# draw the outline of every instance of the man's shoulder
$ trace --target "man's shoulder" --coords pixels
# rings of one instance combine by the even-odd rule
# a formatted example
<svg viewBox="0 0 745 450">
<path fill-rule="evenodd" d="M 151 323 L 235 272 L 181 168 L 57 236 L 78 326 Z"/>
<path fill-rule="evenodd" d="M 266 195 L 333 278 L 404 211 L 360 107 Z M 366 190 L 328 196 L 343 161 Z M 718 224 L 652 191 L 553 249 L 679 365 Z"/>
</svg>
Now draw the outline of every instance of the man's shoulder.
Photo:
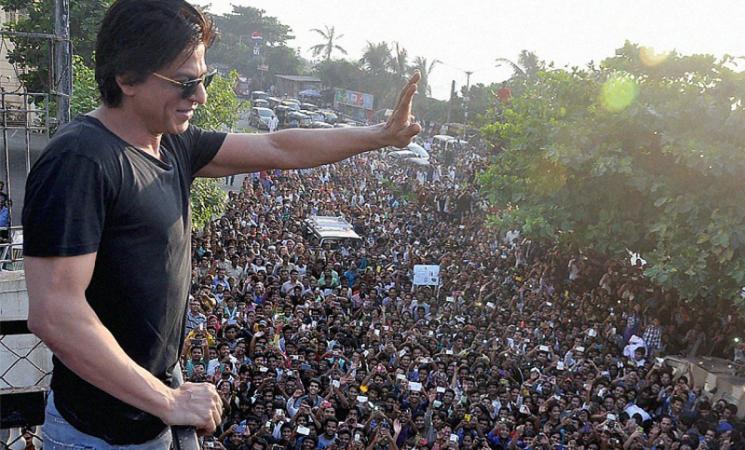
<svg viewBox="0 0 745 450">
<path fill-rule="evenodd" d="M 94 118 L 87 116 L 79 116 L 64 126 L 48 143 L 43 153 L 44 158 L 55 158 L 72 154 L 96 161 L 102 161 L 114 154 L 114 149 L 124 147 L 126 143 L 107 130 Z"/>
</svg>

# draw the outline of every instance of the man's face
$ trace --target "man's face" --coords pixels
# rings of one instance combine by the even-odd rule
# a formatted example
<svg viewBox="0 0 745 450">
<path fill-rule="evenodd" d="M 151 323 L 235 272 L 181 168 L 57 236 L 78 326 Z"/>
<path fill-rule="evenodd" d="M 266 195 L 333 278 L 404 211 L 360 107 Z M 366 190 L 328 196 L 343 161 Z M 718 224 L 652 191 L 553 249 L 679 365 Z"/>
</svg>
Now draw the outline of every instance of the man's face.
<svg viewBox="0 0 745 450">
<path fill-rule="evenodd" d="M 666 417 L 664 418 L 663 418 L 660 424 L 660 427 L 663 432 L 667 432 L 671 430 L 672 428 L 672 422 L 670 418 Z"/>
<path fill-rule="evenodd" d="M 328 421 L 326 425 L 325 430 L 327 437 L 331 437 L 332 436 L 336 433 L 337 427 L 337 423 L 332 421 Z"/>
<path fill-rule="evenodd" d="M 201 348 L 194 348 L 192 351 L 192 359 L 193 361 L 197 361 L 201 360 L 203 355 L 202 350 Z"/>
<path fill-rule="evenodd" d="M 207 94 L 203 85 L 199 85 L 194 95 L 186 99 L 182 98 L 182 91 L 180 87 L 166 80 L 150 75 L 144 82 L 132 85 L 120 84 L 125 97 L 142 122 L 151 134 L 159 134 L 163 133 L 178 134 L 186 130 L 197 106 L 205 104 L 207 100 Z M 207 72 L 207 66 L 205 60 L 205 47 L 201 42 L 187 58 L 182 55 L 169 65 L 158 70 L 159 74 L 176 81 L 183 82 L 198 78 Z"/>
</svg>

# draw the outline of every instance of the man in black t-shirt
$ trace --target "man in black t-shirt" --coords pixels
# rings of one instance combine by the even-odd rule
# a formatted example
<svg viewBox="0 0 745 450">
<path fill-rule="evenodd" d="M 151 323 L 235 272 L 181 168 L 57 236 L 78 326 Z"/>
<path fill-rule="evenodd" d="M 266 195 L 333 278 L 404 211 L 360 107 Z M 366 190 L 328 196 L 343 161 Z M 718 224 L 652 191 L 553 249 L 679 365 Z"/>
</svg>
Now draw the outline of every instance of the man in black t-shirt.
<svg viewBox="0 0 745 450">
<path fill-rule="evenodd" d="M 415 73 L 401 94 L 396 110 L 387 124 L 349 129 L 319 130 L 290 130 L 258 135 L 207 132 L 188 125 L 197 107 L 207 102 L 206 87 L 214 74 L 205 65 L 205 52 L 215 36 L 209 18 L 183 0 L 117 0 L 108 11 L 98 34 L 95 71 L 103 105 L 88 114 L 77 118 L 58 132 L 28 176 L 23 216 L 25 264 L 29 296 L 29 328 L 54 351 L 54 369 L 44 429 L 47 442 L 103 449 L 115 445 L 136 445 L 140 448 L 167 448 L 170 444 L 168 425 L 189 425 L 211 434 L 221 421 L 221 400 L 212 384 L 186 383 L 175 389 L 169 387 L 182 337 L 191 270 L 189 188 L 195 176 L 220 177 L 275 168 L 304 168 L 334 162 L 361 152 L 389 145 L 404 147 L 421 128 L 410 121 L 411 103 L 420 74 Z"/>
</svg>

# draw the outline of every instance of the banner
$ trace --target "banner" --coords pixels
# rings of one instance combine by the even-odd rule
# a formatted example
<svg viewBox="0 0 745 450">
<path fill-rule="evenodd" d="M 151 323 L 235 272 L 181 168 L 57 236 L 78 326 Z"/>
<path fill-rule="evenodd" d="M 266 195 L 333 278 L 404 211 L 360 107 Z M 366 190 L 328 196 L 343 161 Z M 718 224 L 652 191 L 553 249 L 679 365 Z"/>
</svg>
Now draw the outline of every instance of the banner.
<svg viewBox="0 0 745 450">
<path fill-rule="evenodd" d="M 335 106 L 342 105 L 351 106 L 368 110 L 373 110 L 374 96 L 370 94 L 348 90 L 340 89 L 336 88 L 335 93 L 334 102 Z"/>
<path fill-rule="evenodd" d="M 414 265 L 413 285 L 435 286 L 439 286 L 440 282 L 439 271 L 440 273 L 440 265 Z"/>
</svg>

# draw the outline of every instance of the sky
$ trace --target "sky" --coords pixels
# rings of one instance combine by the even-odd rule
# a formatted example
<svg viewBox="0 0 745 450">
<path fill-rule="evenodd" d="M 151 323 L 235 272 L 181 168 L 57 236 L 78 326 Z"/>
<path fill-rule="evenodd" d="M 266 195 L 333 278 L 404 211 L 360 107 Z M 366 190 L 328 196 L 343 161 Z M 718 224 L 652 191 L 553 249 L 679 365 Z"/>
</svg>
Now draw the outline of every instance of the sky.
<svg viewBox="0 0 745 450">
<path fill-rule="evenodd" d="M 345 35 L 337 42 L 348 51 L 347 59 L 359 59 L 367 42 L 395 41 L 407 49 L 410 61 L 419 56 L 443 61 L 432 72 L 430 82 L 433 98 L 448 99 L 451 80 L 455 80 L 457 90 L 466 83 L 465 71 L 472 71 L 471 84 L 498 82 L 509 78 L 512 72 L 508 66 L 495 67 L 495 58 L 507 58 L 515 62 L 520 51 L 526 49 L 535 52 L 541 59 L 554 62 L 557 67 L 586 65 L 591 60 L 597 62 L 609 56 L 627 40 L 662 51 L 676 50 L 682 54 L 700 53 L 745 56 L 745 1 L 707 0 L 469 0 L 448 1 L 434 0 L 376 0 L 372 1 L 344 0 L 212 0 L 210 12 L 225 13 L 235 4 L 259 8 L 292 28 L 295 38 L 287 44 L 301 50 L 302 57 L 311 58 L 310 47 L 321 42 L 320 37 L 309 29 L 335 25 L 337 33 Z"/>
</svg>

